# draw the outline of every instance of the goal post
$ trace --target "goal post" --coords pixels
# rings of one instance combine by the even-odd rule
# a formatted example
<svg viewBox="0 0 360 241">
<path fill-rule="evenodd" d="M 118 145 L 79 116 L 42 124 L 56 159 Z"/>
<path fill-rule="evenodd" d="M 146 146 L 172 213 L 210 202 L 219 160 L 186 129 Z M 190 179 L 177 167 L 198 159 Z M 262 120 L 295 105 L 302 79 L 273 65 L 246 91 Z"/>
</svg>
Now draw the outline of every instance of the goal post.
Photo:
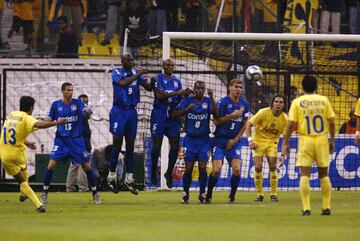
<svg viewBox="0 0 360 241">
<path fill-rule="evenodd" d="M 227 82 L 232 77 L 243 78 L 247 89 L 245 95 L 251 106 L 251 111 L 254 115 L 258 109 L 268 106 L 272 95 L 278 92 L 285 93 L 288 106 L 294 98 L 301 94 L 301 79 L 306 74 L 311 74 L 318 78 L 318 93 L 329 97 L 337 116 L 336 121 L 336 131 L 338 132 L 342 124 L 347 121 L 350 110 L 354 107 L 359 95 L 360 61 L 360 35 L 328 34 L 296 34 L 242 33 L 182 32 L 164 32 L 162 38 L 162 59 L 173 58 L 177 65 L 182 65 L 186 67 L 175 73 L 181 77 L 187 72 L 191 83 L 195 80 L 203 78 L 207 73 L 212 76 L 204 80 L 207 86 L 215 86 L 215 92 L 217 99 L 221 96 L 226 94 Z M 360 167 L 359 160 L 353 157 L 354 153 L 359 153 L 358 147 L 352 144 L 353 135 L 337 135 L 336 141 L 337 149 L 335 154 L 331 156 L 330 175 L 335 186 L 341 188 L 360 189 L 360 174 L 356 174 Z M 295 167 L 297 137 L 292 140 L 292 151 L 285 170 L 279 170 L 279 189 L 284 190 L 297 189 L 298 171 Z M 247 142 L 243 139 L 241 175 L 240 188 L 249 190 L 254 188 L 252 179 L 253 165 L 250 151 L 247 147 Z M 258 65 L 263 69 L 264 79 L 261 86 L 245 80 L 243 74 L 246 67 L 253 64 Z M 168 146 L 161 151 L 161 175 L 162 180 L 167 165 Z M 319 187 L 319 178 L 312 175 L 312 187 Z M 182 188 L 182 180 L 174 181 L 174 187 Z M 226 188 L 228 180 L 220 184 L 220 189 Z M 161 180 L 161 188 L 166 188 L 165 181 Z M 222 174 L 229 174 L 230 170 L 222 170 Z M 183 160 L 180 160 L 182 170 L 184 165 Z M 186 87 L 191 87 L 188 80 Z M 269 168 L 264 163 L 265 171 Z M 222 84 L 213 85 L 215 81 Z M 269 184 L 264 178 L 265 186 Z M 238 55 L 234 59 L 234 52 Z M 195 183 L 192 187 L 197 187 Z M 236 45 L 232 44 L 235 40 Z"/>
</svg>

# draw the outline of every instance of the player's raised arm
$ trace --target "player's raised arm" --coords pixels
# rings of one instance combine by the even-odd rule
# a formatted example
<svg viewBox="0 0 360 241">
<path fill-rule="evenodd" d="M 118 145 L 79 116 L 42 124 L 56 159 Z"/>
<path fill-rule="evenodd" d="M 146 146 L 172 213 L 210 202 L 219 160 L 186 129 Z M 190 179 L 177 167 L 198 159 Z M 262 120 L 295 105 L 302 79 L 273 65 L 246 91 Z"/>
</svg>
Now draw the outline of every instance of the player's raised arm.
<svg viewBox="0 0 360 241">
<path fill-rule="evenodd" d="M 209 98 L 210 98 L 212 110 L 212 114 L 214 118 L 217 118 L 219 116 L 219 112 L 218 108 L 216 104 L 216 102 L 213 96 L 213 90 L 211 89 L 207 89 Z"/>
<path fill-rule="evenodd" d="M 142 75 L 148 72 L 144 69 L 137 69 L 139 70 L 132 69 L 134 66 L 135 65 L 133 57 L 131 54 L 126 54 L 122 59 L 122 61 L 123 69 L 127 71 L 131 70 L 133 71 L 133 75 L 129 77 L 126 77 L 126 75 L 122 75 L 120 71 L 119 70 L 115 70 L 115 71 L 113 74 L 113 80 L 120 86 L 127 86 L 137 79 Z"/>
</svg>

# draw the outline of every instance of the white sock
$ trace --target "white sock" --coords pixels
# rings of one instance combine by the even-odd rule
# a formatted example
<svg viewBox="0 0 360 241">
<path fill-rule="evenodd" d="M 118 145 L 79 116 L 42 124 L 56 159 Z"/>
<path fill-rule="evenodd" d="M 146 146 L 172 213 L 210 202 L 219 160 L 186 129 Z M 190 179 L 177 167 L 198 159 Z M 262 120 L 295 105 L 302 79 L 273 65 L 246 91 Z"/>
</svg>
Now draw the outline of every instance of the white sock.
<svg viewBox="0 0 360 241">
<path fill-rule="evenodd" d="M 115 181 L 116 177 L 116 172 L 112 172 L 110 171 L 108 175 L 108 180 L 111 181 Z"/>
<path fill-rule="evenodd" d="M 126 183 L 134 183 L 133 173 L 126 173 L 125 180 Z"/>
</svg>

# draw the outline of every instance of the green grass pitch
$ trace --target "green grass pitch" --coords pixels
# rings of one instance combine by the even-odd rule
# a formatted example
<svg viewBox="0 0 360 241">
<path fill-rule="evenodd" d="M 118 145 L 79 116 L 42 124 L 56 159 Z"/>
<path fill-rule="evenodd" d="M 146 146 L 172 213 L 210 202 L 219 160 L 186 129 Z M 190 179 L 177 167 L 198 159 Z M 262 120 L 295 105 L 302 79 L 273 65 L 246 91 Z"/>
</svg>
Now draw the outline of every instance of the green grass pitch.
<svg viewBox="0 0 360 241">
<path fill-rule="evenodd" d="M 138 241 L 147 240 L 152 241 L 195 241 L 272 240 L 311 240 L 330 241 L 349 240 L 353 241 L 360 240 L 360 191 L 332 191 L 332 216 L 321 216 L 321 192 L 311 192 L 312 216 L 304 217 L 300 215 L 301 205 L 298 192 L 279 192 L 280 203 L 271 203 L 267 194 L 263 203 L 254 203 L 255 192 L 238 192 L 235 206 L 226 204 L 228 192 L 215 192 L 212 205 L 197 205 L 197 193 L 192 192 L 190 197 L 191 205 L 180 205 L 182 192 L 170 192 L 148 191 L 135 196 L 127 192 L 121 192 L 116 195 L 112 193 L 101 193 L 103 202 L 100 206 L 93 204 L 90 193 L 49 193 L 49 200 L 46 213 L 40 214 L 35 211 L 35 207 L 29 200 L 24 203 L 18 201 L 19 193 L 0 193 L 0 241 L 16 241 L 20 240 L 29 241 L 64 241 L 68 240 L 85 241 L 115 240 Z"/>
</svg>

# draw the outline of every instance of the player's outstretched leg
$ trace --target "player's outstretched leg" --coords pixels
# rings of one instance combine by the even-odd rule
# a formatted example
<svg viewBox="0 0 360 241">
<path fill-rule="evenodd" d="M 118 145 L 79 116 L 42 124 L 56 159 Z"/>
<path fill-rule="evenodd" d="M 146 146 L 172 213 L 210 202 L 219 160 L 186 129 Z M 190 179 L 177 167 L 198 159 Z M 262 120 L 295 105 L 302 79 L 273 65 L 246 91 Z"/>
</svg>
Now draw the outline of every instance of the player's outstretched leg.
<svg viewBox="0 0 360 241">
<path fill-rule="evenodd" d="M 109 173 L 107 178 L 108 182 L 107 186 L 110 190 L 111 191 L 116 194 L 119 192 L 118 186 L 116 180 L 117 179 L 116 174 L 116 169 L 118 161 L 117 162 L 120 151 L 120 149 L 119 148 L 115 148 L 115 144 L 111 151 L 109 160 L 110 164 L 110 168 Z M 121 149 L 121 144 L 120 147 Z M 122 140 L 122 137 L 121 138 Z"/>
<path fill-rule="evenodd" d="M 101 204 L 102 201 L 101 201 L 99 193 L 97 191 L 96 183 L 96 179 L 94 174 L 90 166 L 89 162 L 86 162 L 82 164 L 81 165 L 86 174 L 88 183 L 92 192 L 93 200 L 95 204 Z"/>
</svg>

